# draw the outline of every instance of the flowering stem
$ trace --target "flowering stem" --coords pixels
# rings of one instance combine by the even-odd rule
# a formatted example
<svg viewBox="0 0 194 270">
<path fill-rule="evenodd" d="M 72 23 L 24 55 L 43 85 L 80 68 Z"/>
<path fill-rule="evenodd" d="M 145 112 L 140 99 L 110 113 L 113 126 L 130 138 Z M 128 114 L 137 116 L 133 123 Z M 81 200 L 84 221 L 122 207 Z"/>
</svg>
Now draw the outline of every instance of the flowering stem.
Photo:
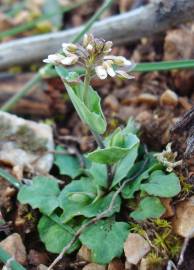
<svg viewBox="0 0 194 270">
<path fill-rule="evenodd" d="M 83 96 L 83 100 L 86 106 L 88 106 L 89 102 L 89 88 L 91 77 L 91 72 L 89 67 L 88 69 L 87 67 L 85 76 L 84 81 L 84 87 Z"/>
</svg>

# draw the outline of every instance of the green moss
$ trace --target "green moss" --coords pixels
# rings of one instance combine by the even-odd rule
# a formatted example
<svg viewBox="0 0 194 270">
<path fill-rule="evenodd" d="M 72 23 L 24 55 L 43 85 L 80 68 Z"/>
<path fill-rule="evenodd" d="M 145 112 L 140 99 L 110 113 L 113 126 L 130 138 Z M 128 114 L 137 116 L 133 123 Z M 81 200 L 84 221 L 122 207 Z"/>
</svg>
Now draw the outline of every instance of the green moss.
<svg viewBox="0 0 194 270">
<path fill-rule="evenodd" d="M 29 128 L 25 125 L 21 125 L 18 129 L 15 135 L 16 141 L 19 147 L 27 151 L 33 152 L 46 151 L 47 148 L 46 147 L 47 140 L 46 140 L 42 138 L 38 138 L 33 130 Z"/>
</svg>

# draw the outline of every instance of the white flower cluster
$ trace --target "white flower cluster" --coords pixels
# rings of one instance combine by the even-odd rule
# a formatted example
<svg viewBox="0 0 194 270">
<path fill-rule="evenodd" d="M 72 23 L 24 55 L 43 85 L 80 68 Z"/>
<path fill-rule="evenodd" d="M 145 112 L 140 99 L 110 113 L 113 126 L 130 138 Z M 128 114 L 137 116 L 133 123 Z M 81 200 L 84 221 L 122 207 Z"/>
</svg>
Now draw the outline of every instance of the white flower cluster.
<svg viewBox="0 0 194 270">
<path fill-rule="evenodd" d="M 168 143 L 166 147 L 166 150 L 163 150 L 162 153 L 158 153 L 153 155 L 157 158 L 157 160 L 160 162 L 165 166 L 167 171 L 170 172 L 172 172 L 174 168 L 181 165 L 183 160 L 175 161 L 177 156 L 177 152 L 172 152 L 172 151 L 171 147 L 172 143 Z"/>
<path fill-rule="evenodd" d="M 91 70 L 95 71 L 96 75 L 101 79 L 106 79 L 108 75 L 112 77 L 118 76 L 119 77 L 129 79 L 134 78 L 127 73 L 134 68 L 134 64 L 123 56 L 119 56 L 109 55 L 112 49 L 112 45 L 113 45 L 111 41 L 105 41 L 101 39 L 94 38 L 92 34 L 85 34 L 84 36 L 82 45 L 77 45 L 70 43 L 63 43 L 62 46 L 64 55 L 59 53 L 49 55 L 48 58 L 43 60 L 46 63 L 51 63 L 55 65 L 62 65 L 67 66 L 76 64 L 80 64 L 85 67 Z"/>
</svg>

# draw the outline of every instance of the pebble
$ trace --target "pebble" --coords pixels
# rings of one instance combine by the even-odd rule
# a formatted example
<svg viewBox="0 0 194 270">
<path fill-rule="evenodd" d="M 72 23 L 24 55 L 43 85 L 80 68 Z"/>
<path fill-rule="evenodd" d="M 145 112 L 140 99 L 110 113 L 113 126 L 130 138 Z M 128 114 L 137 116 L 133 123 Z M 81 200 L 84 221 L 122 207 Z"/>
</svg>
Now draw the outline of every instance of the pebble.
<svg viewBox="0 0 194 270">
<path fill-rule="evenodd" d="M 83 270 L 106 270 L 106 265 L 101 265 L 94 263 L 90 263 L 88 264 L 81 269 Z"/>
<path fill-rule="evenodd" d="M 158 103 L 158 97 L 157 97 L 154 95 L 147 93 L 142 93 L 144 94 L 140 94 L 137 99 L 137 100 L 139 103 L 143 103 L 151 106 L 153 105 L 157 105 Z"/>
<path fill-rule="evenodd" d="M 169 89 L 168 89 L 161 95 L 160 100 L 160 104 L 166 106 L 171 106 L 176 107 L 178 103 L 178 97 L 176 93 Z"/>
<path fill-rule="evenodd" d="M 19 263 L 24 264 L 26 263 L 27 257 L 26 251 L 25 247 L 23 243 L 20 235 L 16 233 L 14 233 L 10 235 L 2 241 L 0 242 L 0 246 L 18 261 Z"/>
<path fill-rule="evenodd" d="M 174 231 L 180 236 L 184 237 L 188 237 L 191 233 L 193 231 L 194 225 L 194 195 L 187 200 L 183 202 L 180 202 L 176 207 L 176 214 L 174 218 L 173 219 L 173 223 L 172 223 Z"/>
<path fill-rule="evenodd" d="M 0 112 L 1 137 L 0 142 L 0 162 L 11 166 L 16 168 L 14 170 L 18 176 L 22 174 L 22 169 L 32 172 L 40 173 L 44 174 L 49 172 L 53 164 L 53 154 L 47 153 L 41 153 L 38 151 L 38 147 L 43 147 L 45 151 L 54 151 L 54 144 L 52 131 L 51 127 L 45 124 L 39 123 L 32 121 L 27 120 L 5 112 Z M 35 150 L 31 151 L 33 146 Z M 19 130 L 21 132 L 18 135 Z"/>
<path fill-rule="evenodd" d="M 140 261 L 150 250 L 150 246 L 148 242 L 140 235 L 136 233 L 130 233 L 128 236 L 128 237 L 124 244 L 124 251 L 127 261 L 128 262 L 132 264 L 137 265 Z"/>
</svg>

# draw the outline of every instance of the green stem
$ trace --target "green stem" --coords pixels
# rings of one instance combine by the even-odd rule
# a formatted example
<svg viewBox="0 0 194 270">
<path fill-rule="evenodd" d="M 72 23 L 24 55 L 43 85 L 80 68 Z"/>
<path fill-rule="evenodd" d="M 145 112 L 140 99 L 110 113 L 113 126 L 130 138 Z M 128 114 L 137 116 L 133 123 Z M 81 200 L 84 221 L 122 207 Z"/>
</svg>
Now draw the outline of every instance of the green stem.
<svg viewBox="0 0 194 270">
<path fill-rule="evenodd" d="M 85 73 L 84 83 L 83 96 L 83 100 L 87 107 L 89 103 L 89 89 L 91 77 L 90 72 L 91 74 L 90 68 L 89 68 L 87 69 L 86 70 L 86 75 Z"/>
<path fill-rule="evenodd" d="M 17 189 L 18 189 L 20 188 L 22 184 L 13 176 L 10 174 L 5 170 L 1 168 L 0 169 L 0 176 L 4 179 L 6 180 Z"/>
<path fill-rule="evenodd" d="M 0 261 L 4 263 L 5 265 L 8 261 L 8 260 L 12 258 L 12 256 L 8 253 L 1 247 L 0 248 Z M 10 261 L 10 265 L 12 270 L 26 270 L 26 268 L 25 268 L 15 260 L 14 259 Z"/>
<path fill-rule="evenodd" d="M 5 111 L 9 111 L 15 106 L 18 101 L 29 93 L 35 84 L 41 80 L 42 74 L 46 74 L 46 72 L 50 70 L 52 66 L 51 64 L 47 64 L 45 67 L 40 69 L 38 73 L 34 76 L 34 78 L 27 83 L 19 92 L 10 99 L 2 106 L 1 110 Z M 74 44 L 74 42 L 78 42 L 82 37 L 92 26 L 95 21 L 103 14 L 112 3 L 115 0 L 105 0 L 103 4 L 99 9 L 91 18 L 85 25 L 78 35 L 75 36 L 72 41 Z"/>
<path fill-rule="evenodd" d="M 103 144 L 103 140 L 100 135 L 101 134 L 99 134 L 95 131 L 94 130 L 90 130 L 92 134 L 95 139 L 96 142 L 99 147 L 99 148 L 104 149 L 105 147 L 104 142 Z"/>
</svg>

